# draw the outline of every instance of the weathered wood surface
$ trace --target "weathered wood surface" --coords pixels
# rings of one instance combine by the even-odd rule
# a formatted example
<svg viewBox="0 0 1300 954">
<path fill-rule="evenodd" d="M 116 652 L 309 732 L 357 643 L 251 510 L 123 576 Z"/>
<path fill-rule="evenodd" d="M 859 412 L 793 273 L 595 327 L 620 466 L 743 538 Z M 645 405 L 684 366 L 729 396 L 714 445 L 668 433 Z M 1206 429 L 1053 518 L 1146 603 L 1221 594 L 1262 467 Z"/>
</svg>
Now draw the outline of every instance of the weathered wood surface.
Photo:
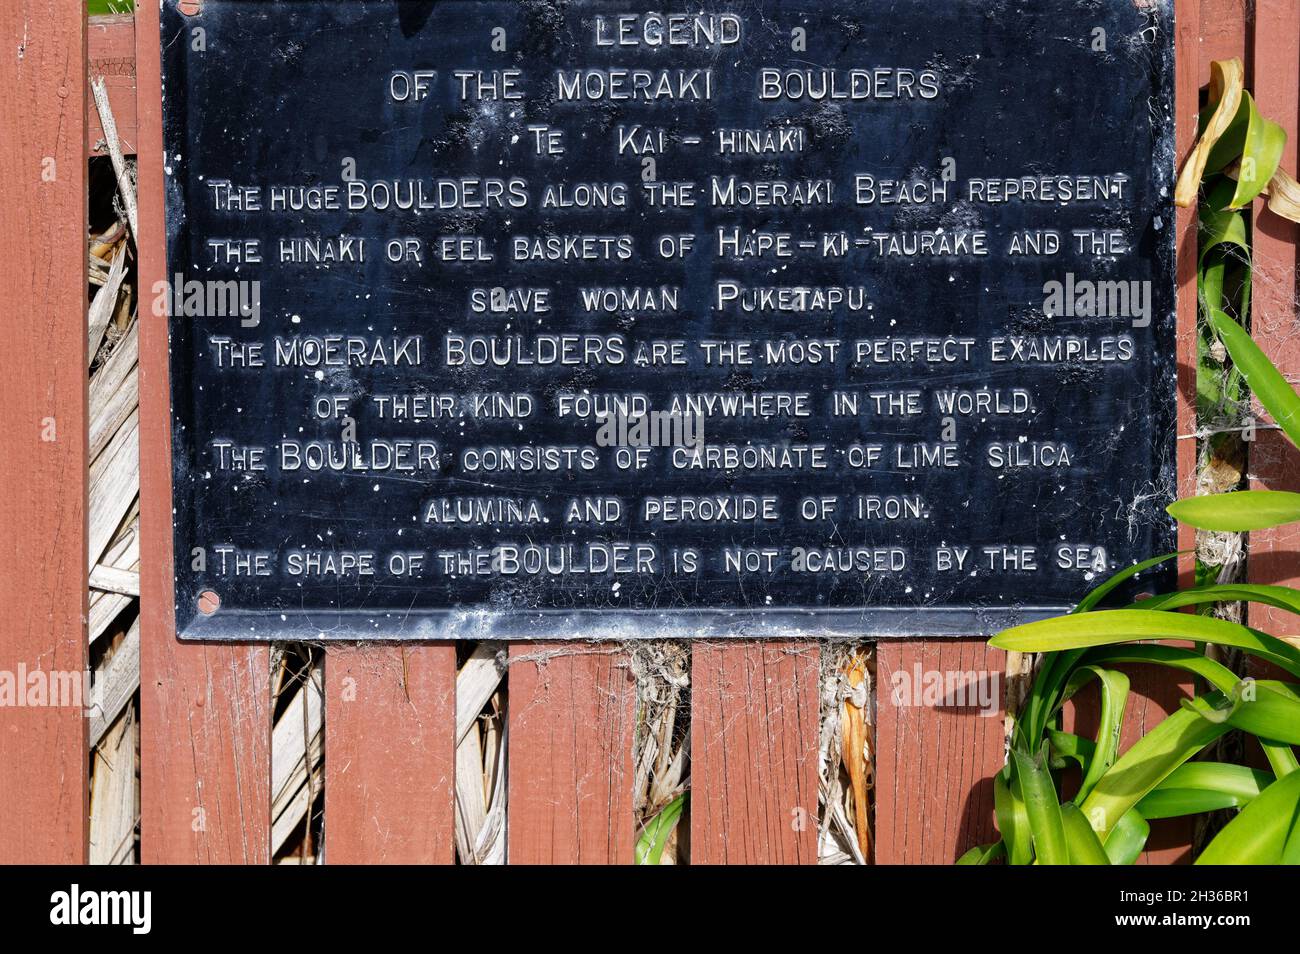
<svg viewBox="0 0 1300 954">
<path fill-rule="evenodd" d="M 170 566 L 157 559 L 168 519 L 169 469 L 156 450 L 167 447 L 165 333 L 161 320 L 146 316 L 141 333 L 142 434 L 153 450 L 141 478 L 148 500 L 145 504 L 145 675 L 145 860 L 266 860 L 270 838 L 260 806 L 267 805 L 269 702 L 266 651 L 247 647 L 197 647 L 176 645 L 170 621 Z M 630 860 L 633 831 L 628 790 L 632 726 L 630 677 L 610 655 L 536 657 L 541 645 L 513 646 L 511 677 L 511 860 Z M 757 717 L 740 676 L 727 676 L 734 660 L 747 679 L 782 648 L 777 645 L 697 648 L 692 847 L 695 861 L 733 860 L 775 851 L 804 862 L 815 859 L 815 839 L 789 829 L 790 809 L 804 807 L 816 818 L 816 666 L 784 657 L 776 661 L 795 668 L 796 696 Z M 917 661 L 999 669 L 997 659 L 983 658 L 966 642 L 883 643 L 880 655 L 878 847 L 880 861 L 947 860 L 991 832 L 977 783 L 1000 764 L 1001 719 L 943 710 L 930 714 L 890 705 L 888 675 Z M 1179 149 L 1186 154 L 1197 87 L 1207 76 L 1209 59 L 1245 54 L 1263 112 L 1287 126 L 1292 141 L 1284 164 L 1295 169 L 1297 60 L 1294 55 L 1296 0 L 1261 3 L 1250 35 L 1238 0 L 1178 0 Z M 1281 284 L 1266 282 L 1256 292 L 1257 335 L 1293 380 L 1300 365 L 1294 305 L 1295 230 L 1263 212 L 1257 221 L 1256 256 L 1262 268 L 1280 269 Z M 786 801 L 784 818 L 759 818 L 734 800 L 764 769 L 752 756 L 800 735 L 805 711 L 811 720 L 812 760 L 762 796 L 765 809 Z M 1252 546 L 1265 558 L 1251 561 L 1255 580 L 1294 579 L 1296 540 L 1256 533 Z M 1263 430 L 1252 460 L 1254 486 L 1280 487 L 1300 469 Z M 141 212 L 144 234 L 162 235 L 159 153 L 148 141 L 143 146 Z M 1173 682 L 1138 689 L 1153 700 L 1135 708 L 1129 732 L 1156 722 L 1181 691 Z M 1184 246 L 1180 261 L 1180 316 L 1194 315 L 1194 268 Z M 141 248 L 141 288 L 163 275 L 160 241 Z M 1195 359 L 1186 334 L 1180 339 L 1180 383 L 1186 397 Z M 1190 488 L 1194 443 L 1183 438 L 1179 445 L 1180 488 Z M 157 41 L 139 46 L 154 98 L 157 94 Z M 143 90 L 144 138 L 157 136 L 157 106 Z M 0 457 L 1 508 L 14 506 L 13 479 Z M 90 57 L 115 65 L 103 75 L 124 77 L 125 60 L 102 47 Z M 3 129 L 31 105 L 14 99 L 0 106 Z M 141 9 L 142 37 L 157 37 L 157 10 Z M 120 133 L 131 144 L 134 123 L 113 98 Z M 55 6 L 26 2 L 0 13 L 16 23 L 22 12 Z M 1178 224 L 1184 244 L 1194 228 L 1194 213 L 1182 212 Z M 1184 398 L 1178 433 L 1188 435 L 1195 426 Z M 726 744 L 774 723 L 748 748 Z M 43 215 L 31 235 L 69 220 Z M 193 808 L 203 808 L 207 828 L 195 832 Z M 6 136 L 4 150 L 21 152 L 26 144 Z M 43 346 L 62 347 L 69 341 L 42 338 Z M 962 756 L 955 772 L 944 756 Z M 5 393 L 6 418 L 17 411 Z M 85 289 L 78 286 L 78 322 Z M 5 649 L 20 643 L 6 632 Z M 48 613 L 69 604 L 48 602 Z M 26 603 L 38 597 L 24 586 Z M 30 280 L 10 273 L 3 281 Z"/>
<path fill-rule="evenodd" d="M 454 827 L 453 823 L 456 651 L 453 644 L 399 646 L 330 646 L 326 658 L 326 711 L 325 807 L 327 820 L 325 855 L 328 864 L 450 864 L 454 858 Z"/>
<path fill-rule="evenodd" d="M 1253 257 L 1256 277 L 1252 284 L 1252 333 L 1261 347 L 1293 385 L 1300 384 L 1300 315 L 1297 311 L 1297 255 L 1300 226 L 1271 213 L 1258 201 L 1254 207 Z M 1297 40 L 1300 35 L 1300 0 L 1262 0 L 1256 5 L 1253 35 L 1253 89 L 1261 114 L 1279 123 L 1288 135 L 1281 165 L 1294 173 L 1297 167 L 1300 108 L 1300 57 L 1297 53 Z M 1300 586 L 1300 526 L 1294 525 L 1251 533 L 1248 567 L 1250 582 Z M 1300 491 L 1300 453 L 1278 429 L 1261 427 L 1249 449 L 1250 486 L 1254 489 Z M 1300 636 L 1300 616 L 1270 607 L 1251 605 L 1250 620 L 1255 627 L 1279 636 Z M 1272 424 L 1272 419 L 1257 405 L 1256 413 L 1262 423 Z"/>
<path fill-rule="evenodd" d="M 172 600 L 170 413 L 166 316 L 147 313 L 155 283 L 165 279 L 160 56 L 158 6 L 146 3 L 137 8 L 137 37 L 139 144 L 139 278 L 142 295 L 140 326 L 141 642 L 141 847 L 145 863 L 268 863 L 270 859 L 270 663 L 267 646 L 182 644 L 176 639 Z M 183 554 L 179 568 L 185 571 L 191 555 Z"/>
<path fill-rule="evenodd" d="M 0 862 L 75 863 L 87 858 L 87 744 L 81 676 L 87 669 L 87 475 L 86 236 L 85 15 L 82 5 L 51 0 L 9 0 L 0 6 L 0 33 L 8 42 L 0 66 L 0 166 L 5 176 L 4 201 L 0 203 L 0 230 L 9 238 L 0 284 L 6 315 L 5 340 L 0 349 L 0 484 L 0 667 L 17 683 L 23 670 L 38 673 L 61 704 L 28 699 L 0 710 Z"/>
<path fill-rule="evenodd" d="M 511 644 L 508 677 L 508 744 L 509 748 L 507 858 L 510 864 L 625 864 L 633 861 L 635 837 L 632 803 L 632 738 L 634 711 L 634 683 L 625 651 L 615 644 L 596 644 L 539 642 Z"/>
<path fill-rule="evenodd" d="M 876 859 L 878 864 L 950 864 L 969 848 L 995 840 L 992 777 L 1003 765 L 1006 653 L 988 648 L 982 640 L 887 641 L 877 646 Z M 927 694 L 926 680 L 942 679 L 943 691 Z M 981 710 L 980 699 L 993 700 L 992 707 Z"/>
<path fill-rule="evenodd" d="M 816 864 L 817 852 L 820 649 L 814 641 L 701 641 L 692 645 L 690 855 L 691 864 Z"/>
</svg>

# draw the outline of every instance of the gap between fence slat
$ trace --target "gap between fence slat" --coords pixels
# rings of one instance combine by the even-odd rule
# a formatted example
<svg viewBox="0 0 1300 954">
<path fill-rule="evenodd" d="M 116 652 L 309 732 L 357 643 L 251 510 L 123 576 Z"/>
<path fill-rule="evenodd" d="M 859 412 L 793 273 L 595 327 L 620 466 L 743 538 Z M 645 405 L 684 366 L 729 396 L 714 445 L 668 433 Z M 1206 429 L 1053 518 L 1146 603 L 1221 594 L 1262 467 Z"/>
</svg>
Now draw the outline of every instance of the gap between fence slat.
<svg viewBox="0 0 1300 954">
<path fill-rule="evenodd" d="M 626 650 L 615 644 L 568 642 L 511 643 L 508 677 L 508 788 L 507 859 L 510 864 L 625 864 L 633 862 L 635 838 L 632 798 L 632 753 L 635 688 Z"/>
<path fill-rule="evenodd" d="M 456 651 L 453 644 L 396 646 L 330 646 L 326 652 L 326 737 L 324 843 L 327 864 L 451 864 L 454 859 L 454 775 Z"/>
<path fill-rule="evenodd" d="M 816 864 L 817 855 L 820 650 L 814 641 L 734 641 L 698 641 L 692 646 L 690 847 L 692 864 Z"/>
<path fill-rule="evenodd" d="M 131 14 L 90 17 L 88 26 L 87 41 L 87 77 L 103 77 L 124 153 L 133 154 L 137 148 L 135 21 Z M 104 136 L 97 110 L 90 101 L 87 112 L 87 148 L 90 155 L 106 155 L 106 150 L 96 147 L 103 142 Z"/>
<path fill-rule="evenodd" d="M 4 343 L 0 347 L 0 587 L 3 627 L 0 637 L 0 665 L 22 693 L 45 684 L 48 702 L 32 698 L 0 708 L 0 862 L 79 863 L 87 857 L 87 756 L 82 674 L 87 668 L 87 477 L 85 77 L 85 18 L 83 5 L 49 0 L 0 4 L 0 35 L 21 41 L 0 59 L 0 165 L 6 180 L 0 230 L 8 238 L 0 290 L 5 309 Z"/>
</svg>

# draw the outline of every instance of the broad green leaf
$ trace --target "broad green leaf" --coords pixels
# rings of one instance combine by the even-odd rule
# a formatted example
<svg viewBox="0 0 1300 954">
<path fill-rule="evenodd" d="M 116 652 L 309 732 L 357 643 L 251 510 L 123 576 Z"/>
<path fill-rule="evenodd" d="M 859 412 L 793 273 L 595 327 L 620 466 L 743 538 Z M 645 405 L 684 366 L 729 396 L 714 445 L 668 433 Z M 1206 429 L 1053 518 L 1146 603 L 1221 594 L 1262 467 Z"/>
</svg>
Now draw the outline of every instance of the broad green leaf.
<svg viewBox="0 0 1300 954">
<path fill-rule="evenodd" d="M 1100 780 L 1080 808 L 1105 840 L 1120 818 L 1178 767 L 1228 730 L 1228 725 L 1207 720 L 1201 713 L 1180 709 L 1167 717 L 1126 751 Z M 1223 698 L 1214 693 L 1200 703 L 1207 708 Z"/>
<path fill-rule="evenodd" d="M 1036 862 L 1040 864 L 1059 865 L 1070 864 L 1070 857 L 1063 826 L 1060 806 L 1051 775 L 1046 768 L 1045 748 L 1038 756 L 1031 756 L 1019 750 L 1013 752 L 1017 779 L 1020 783 L 1032 838 Z"/>
<path fill-rule="evenodd" d="M 1133 609 L 1170 610 L 1189 605 L 1223 602 L 1255 602 L 1300 614 L 1300 591 L 1285 586 L 1254 584 L 1212 584 L 1154 596 L 1132 604 Z"/>
<path fill-rule="evenodd" d="M 1082 652 L 1075 650 L 1055 653 L 1045 660 L 1032 684 L 1016 721 L 1015 736 L 1029 750 L 1034 750 L 1046 730 L 1048 721 L 1059 706 L 1061 693 Z M 1079 615 L 1091 612 L 1107 595 L 1124 582 L 1145 571 L 1180 556 L 1184 552 L 1176 552 L 1155 557 L 1120 570 L 1089 592 L 1072 611 L 1070 615 Z"/>
<path fill-rule="evenodd" d="M 1249 255 L 1248 233 L 1245 216 L 1240 211 L 1228 210 L 1223 206 L 1231 199 L 1234 186 L 1230 179 L 1220 181 L 1209 193 L 1206 201 L 1199 206 L 1199 236 L 1202 262 L 1212 252 L 1221 251 L 1231 254 Z M 1229 250 L 1218 249 L 1224 245 L 1230 246 Z M 1236 254 L 1231 249 L 1239 250 Z"/>
<path fill-rule="evenodd" d="M 1029 750 L 1035 750 L 1047 727 L 1047 722 L 1059 707 L 1060 695 L 1082 652 L 1075 650 L 1052 654 L 1043 664 L 1029 691 L 1016 721 L 1015 736 Z M 1108 594 L 1125 581 L 1145 571 L 1182 555 L 1181 551 L 1155 557 L 1120 570 L 1089 592 L 1072 611 L 1071 615 L 1090 613 Z"/>
<path fill-rule="evenodd" d="M 1300 812 L 1297 812 L 1292 822 L 1292 826 L 1285 842 L 1281 860 L 1281 864 L 1291 866 L 1300 865 Z"/>
<path fill-rule="evenodd" d="M 1105 596 L 1122 583 L 1138 574 L 1177 557 L 1188 551 L 1181 551 L 1157 556 L 1122 569 L 1091 590 L 1072 611 L 1072 615 L 1085 613 L 1093 610 Z"/>
<path fill-rule="evenodd" d="M 1060 812 L 1071 865 L 1109 865 L 1111 862 L 1096 834 L 1082 813 L 1075 804 L 1067 802 L 1061 805 Z"/>
<path fill-rule="evenodd" d="M 1137 809 L 1131 809 L 1126 812 L 1104 840 L 1103 847 L 1112 865 L 1134 865 L 1145 846 L 1150 833 L 1150 825 Z"/>
<path fill-rule="evenodd" d="M 1246 205 L 1267 188 L 1279 164 L 1286 142 L 1286 134 L 1282 127 L 1261 115 L 1250 93 L 1243 92 L 1236 113 L 1210 152 L 1205 169 L 1210 173 L 1225 170 L 1238 178 L 1228 208 L 1237 209 Z"/>
<path fill-rule="evenodd" d="M 1279 778 L 1300 770 L 1300 762 L 1290 745 L 1265 738 L 1257 738 L 1273 772 Z"/>
<path fill-rule="evenodd" d="M 1273 680 L 1248 680 L 1242 682 L 1234 692 L 1234 700 L 1226 720 L 1229 725 L 1262 738 L 1289 744 L 1300 744 L 1300 696 L 1293 685 Z"/>
<path fill-rule="evenodd" d="M 1230 694 L 1239 681 L 1237 675 L 1225 666 L 1201 653 L 1184 648 L 1157 644 L 1123 644 L 1113 647 L 1103 647 L 1087 651 L 1084 662 L 1105 665 L 1121 663 L 1150 663 L 1178 669 L 1200 676 L 1210 685 L 1226 695 Z"/>
<path fill-rule="evenodd" d="M 956 861 L 956 865 L 965 866 L 983 866 L 1005 856 L 1005 846 L 1002 840 L 991 844 L 973 847 L 965 853 Z"/>
<path fill-rule="evenodd" d="M 1249 313 L 1251 282 L 1250 252 L 1245 212 L 1228 210 L 1238 184 L 1226 177 L 1221 177 L 1208 190 L 1199 210 L 1199 236 L 1201 251 L 1198 263 L 1197 284 L 1198 298 L 1204 312 L 1212 308 L 1225 311 L 1225 284 L 1230 273 L 1238 279 L 1241 299 L 1237 307 L 1237 317 L 1243 321 Z M 1212 363 L 1208 360 L 1211 331 L 1207 323 L 1201 323 L 1198 329 L 1198 358 L 1208 373 L 1198 375 L 1198 391 L 1203 384 L 1224 396 L 1220 386 L 1217 360 Z M 1230 372 L 1230 390 L 1235 397 L 1238 372 L 1233 368 Z"/>
<path fill-rule="evenodd" d="M 1053 757 L 1051 768 L 1066 768 L 1067 760 L 1075 762 L 1085 774 L 1094 756 L 1096 746 L 1094 742 L 1078 735 L 1050 728 L 1047 733 L 1050 750 Z"/>
<path fill-rule="evenodd" d="M 1021 625 L 1002 631 L 989 641 L 990 646 L 1006 650 L 1024 652 L 1043 652 L 1108 645 L 1148 639 L 1178 639 L 1232 646 L 1267 660 L 1300 677 L 1300 650 L 1281 640 L 1238 624 L 1205 616 L 1144 610 L 1108 610 L 1079 615 L 1068 615 Z"/>
<path fill-rule="evenodd" d="M 1022 748 L 1029 751 L 1036 750 L 1052 716 L 1059 708 L 1061 696 L 1069 676 L 1084 651 L 1079 650 L 1047 654 L 1022 706 L 1020 716 L 1017 720 L 1014 740 L 1023 743 Z"/>
<path fill-rule="evenodd" d="M 1256 490 L 1246 490 L 1191 497 L 1175 501 L 1166 508 L 1169 514 L 1180 522 L 1202 529 L 1227 532 L 1243 532 L 1274 527 L 1300 521 L 1300 494 L 1286 491 Z"/>
<path fill-rule="evenodd" d="M 1286 142 L 1286 133 L 1279 124 L 1261 116 L 1251 95 L 1243 92 L 1242 109 L 1247 112 L 1247 126 L 1237 173 L 1237 187 L 1231 205 L 1232 209 L 1239 209 L 1247 205 L 1266 189 L 1278 167 Z"/>
<path fill-rule="evenodd" d="M 1018 781 L 1014 776 L 1014 766 L 1009 766 L 994 777 L 994 796 L 995 814 L 999 831 L 1006 846 L 1008 861 L 1010 865 L 1029 865 L 1033 858 L 1032 839 L 1027 812 L 1020 794 Z"/>
<path fill-rule="evenodd" d="M 1070 698 L 1086 683 L 1095 677 L 1100 683 L 1099 723 L 1094 754 L 1090 760 L 1078 793 L 1073 801 L 1077 804 L 1082 802 L 1113 763 L 1118 753 L 1119 742 L 1129 691 L 1129 678 L 1121 671 L 1095 666 L 1084 666 L 1072 673 L 1063 696 L 1063 701 Z"/>
<path fill-rule="evenodd" d="M 1293 773 L 1270 784 L 1219 832 L 1196 860 L 1197 865 L 1277 864 L 1281 862 L 1300 807 L 1300 773 Z"/>
<path fill-rule="evenodd" d="M 1209 320 L 1224 343 L 1235 364 L 1241 371 L 1256 397 L 1293 444 L 1300 446 L 1300 397 L 1242 326 L 1219 309 L 1209 308 L 1208 313 Z"/>
<path fill-rule="evenodd" d="M 647 824 L 638 841 L 635 852 L 636 865 L 657 865 L 661 863 L 662 855 L 668 839 L 681 817 L 688 793 L 683 793 L 672 800 Z"/>
<path fill-rule="evenodd" d="M 1209 812 L 1241 807 L 1244 803 L 1239 797 L 1228 793 L 1199 789 L 1169 789 L 1161 787 L 1147 794 L 1137 805 L 1137 809 L 1149 820 L 1204 814 Z"/>
<path fill-rule="evenodd" d="M 1247 804 L 1275 779 L 1269 773 L 1238 765 L 1216 762 L 1189 762 L 1180 766 L 1168 775 L 1164 781 L 1139 802 L 1138 809 L 1145 818 L 1151 819 L 1182 816 L 1229 808 L 1239 808 Z"/>
<path fill-rule="evenodd" d="M 1206 175 L 1222 172 L 1240 158 L 1245 147 L 1249 123 L 1249 110 L 1246 104 L 1247 93 L 1243 90 L 1233 114 L 1215 143 L 1207 158 L 1205 169 Z M 1208 116 L 1212 115 L 1211 110 L 1205 110 L 1199 118 L 1200 125 L 1204 126 Z M 1233 189 L 1235 195 L 1235 183 Z"/>
<path fill-rule="evenodd" d="M 1214 790 L 1237 795 L 1245 801 L 1250 801 L 1275 779 L 1265 771 L 1231 763 L 1212 761 L 1192 761 L 1179 766 L 1170 773 L 1160 787 L 1183 788 Z"/>
</svg>

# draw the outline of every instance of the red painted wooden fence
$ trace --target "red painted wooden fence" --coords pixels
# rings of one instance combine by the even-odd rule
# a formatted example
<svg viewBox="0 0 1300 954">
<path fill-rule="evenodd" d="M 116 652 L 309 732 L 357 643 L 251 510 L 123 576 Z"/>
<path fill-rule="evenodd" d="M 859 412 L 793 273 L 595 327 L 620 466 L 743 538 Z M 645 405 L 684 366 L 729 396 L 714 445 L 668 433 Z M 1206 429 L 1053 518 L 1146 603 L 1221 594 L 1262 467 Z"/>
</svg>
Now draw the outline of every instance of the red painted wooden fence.
<svg viewBox="0 0 1300 954">
<path fill-rule="evenodd" d="M 139 154 L 140 297 L 164 277 L 158 6 L 146 2 L 134 16 L 86 23 L 73 2 L 11 0 L 0 8 L 0 33 L 23 39 L 17 56 L 0 56 L 0 84 L 20 94 L 0 97 L 0 148 L 7 185 L 0 223 L 11 240 L 0 283 L 10 322 L 0 357 L 0 527 L 1 670 L 25 666 L 79 671 L 85 667 L 85 162 L 100 137 L 97 120 L 86 118 L 86 75 L 106 74 L 121 137 Z M 171 601 L 169 434 L 165 316 L 142 312 L 140 337 L 142 469 L 141 844 L 145 862 L 267 863 L 270 859 L 270 655 L 266 646 L 183 644 L 175 639 Z M 821 652 L 815 641 L 700 642 L 692 645 L 690 861 L 699 864 L 816 862 Z M 454 645 L 329 647 L 325 667 L 326 862 L 447 862 L 453 861 L 456 655 Z M 509 862 L 627 863 L 633 859 L 632 749 L 637 700 L 627 651 L 617 644 L 516 643 L 508 649 Z M 1000 683 L 1006 657 L 976 641 L 917 636 L 877 646 L 875 856 L 880 863 L 946 863 L 993 833 L 989 777 L 1002 763 L 1003 719 L 959 705 L 910 705 L 890 692 L 895 673 L 966 670 Z M 86 854 L 86 732 L 80 711 L 51 707 L 0 710 L 0 860 L 80 861 Z M 1297 162 L 1300 0 L 1177 0 L 1177 110 L 1180 159 L 1192 145 L 1199 86 L 1208 79 L 1209 60 L 1241 55 L 1262 110 L 1291 133 L 1285 166 Z M 1297 227 L 1262 212 L 1256 220 L 1256 257 L 1268 280 L 1256 284 L 1255 332 L 1291 380 L 1300 376 L 1300 336 L 1296 308 Z M 1181 493 L 1194 490 L 1195 219 L 1187 209 L 1179 213 L 1179 468 Z M 1249 576 L 1258 582 L 1296 582 L 1300 538 L 1280 532 L 1253 534 Z M 1251 451 L 1252 485 L 1300 489 L 1300 460 L 1266 427 Z M 1136 706 L 1126 731 L 1134 738 L 1174 706 L 1185 687 L 1149 671 L 1135 673 Z M 1187 831 L 1174 825 L 1154 838 L 1146 861 L 1175 861 L 1186 855 Z M 1295 617 L 1264 613 L 1264 625 L 1294 636 Z"/>
<path fill-rule="evenodd" d="M 79 679 L 87 666 L 87 438 L 86 227 L 85 21 L 76 5 L 53 0 L 11 0 L 0 7 L 0 32 L 6 39 L 0 67 L 0 171 L 5 181 L 0 210 L 0 233 L 7 237 L 6 265 L 0 269 L 0 298 L 7 314 L 0 350 L 0 615 L 0 669 L 16 676 L 24 671 L 69 674 Z M 13 857 L 36 862 L 77 862 L 87 857 L 86 726 L 79 705 L 5 706 L 0 711 L 0 843 Z"/>
</svg>

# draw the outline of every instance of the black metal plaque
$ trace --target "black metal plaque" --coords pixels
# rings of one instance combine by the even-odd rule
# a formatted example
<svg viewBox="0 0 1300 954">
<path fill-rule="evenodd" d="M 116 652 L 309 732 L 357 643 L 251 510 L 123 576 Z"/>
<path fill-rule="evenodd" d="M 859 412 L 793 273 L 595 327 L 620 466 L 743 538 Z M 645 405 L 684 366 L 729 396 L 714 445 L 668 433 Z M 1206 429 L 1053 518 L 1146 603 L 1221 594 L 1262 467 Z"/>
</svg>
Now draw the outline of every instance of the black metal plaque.
<svg viewBox="0 0 1300 954">
<path fill-rule="evenodd" d="M 186 639 L 336 639 L 975 634 L 1063 609 L 1112 572 L 1172 548 L 1174 414 L 1173 21 L 1169 0 L 731 0 L 657 14 L 625 1 L 206 0 L 196 17 L 163 0 L 169 285 L 154 290 L 170 313 L 177 627 Z"/>
</svg>

